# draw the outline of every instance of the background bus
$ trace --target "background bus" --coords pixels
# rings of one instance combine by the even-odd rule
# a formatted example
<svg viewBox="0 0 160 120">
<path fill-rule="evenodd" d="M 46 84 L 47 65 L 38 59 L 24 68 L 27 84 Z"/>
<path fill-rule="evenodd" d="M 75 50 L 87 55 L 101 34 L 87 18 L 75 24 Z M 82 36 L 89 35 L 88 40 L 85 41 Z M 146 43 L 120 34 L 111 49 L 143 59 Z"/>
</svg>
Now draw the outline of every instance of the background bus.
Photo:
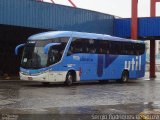
<svg viewBox="0 0 160 120">
<path fill-rule="evenodd" d="M 55 32 L 47 32 L 34 35 L 28 38 L 27 43 L 23 44 L 17 46 L 15 50 L 16 54 L 18 54 L 18 49 L 24 46 L 24 48 L 21 62 L 20 73 L 20 79 L 25 80 L 39 81 L 44 83 L 55 82 L 63 82 L 67 85 L 71 85 L 73 82 L 82 81 L 92 80 L 107 81 L 111 79 L 116 80 L 120 82 L 127 82 L 128 79 L 144 77 L 145 71 L 145 61 L 146 57 L 145 52 L 145 46 L 144 42 L 121 38 L 115 37 L 108 35 L 103 35 L 99 34 L 78 32 L 64 31 L 59 31 Z"/>
</svg>

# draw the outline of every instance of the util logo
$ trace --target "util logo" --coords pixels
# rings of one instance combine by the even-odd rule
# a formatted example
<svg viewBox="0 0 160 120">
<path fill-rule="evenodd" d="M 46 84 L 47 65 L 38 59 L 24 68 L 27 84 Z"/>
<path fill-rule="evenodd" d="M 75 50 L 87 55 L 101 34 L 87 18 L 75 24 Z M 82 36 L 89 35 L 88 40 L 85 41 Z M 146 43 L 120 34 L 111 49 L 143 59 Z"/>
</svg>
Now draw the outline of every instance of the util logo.
<svg viewBox="0 0 160 120">
<path fill-rule="evenodd" d="M 141 70 L 141 56 L 136 56 L 136 58 L 132 58 L 132 60 L 130 61 L 125 61 L 125 69 L 129 70 L 133 70 L 131 71 L 136 70 Z"/>
</svg>

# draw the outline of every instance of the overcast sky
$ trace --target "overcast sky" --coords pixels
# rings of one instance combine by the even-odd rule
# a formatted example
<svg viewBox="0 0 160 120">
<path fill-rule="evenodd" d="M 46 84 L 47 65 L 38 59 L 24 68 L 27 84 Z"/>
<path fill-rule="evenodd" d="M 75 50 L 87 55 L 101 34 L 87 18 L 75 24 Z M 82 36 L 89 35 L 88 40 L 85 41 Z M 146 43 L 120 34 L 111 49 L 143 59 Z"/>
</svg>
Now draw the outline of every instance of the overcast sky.
<svg viewBox="0 0 160 120">
<path fill-rule="evenodd" d="M 128 18 L 126 17 L 131 17 L 131 0 L 72 0 L 76 5 L 78 8 L 82 8 L 92 10 L 101 12 L 110 14 L 121 17 Z M 138 8 L 139 6 L 138 15 L 140 17 L 149 17 L 150 13 L 150 0 L 139 0 L 139 3 Z M 57 4 L 61 4 L 71 6 L 69 2 L 67 1 L 69 0 L 55 0 L 53 1 Z M 157 16 L 160 16 L 160 3 L 157 3 Z M 49 2 L 52 0 L 45 0 L 43 1 Z"/>
</svg>

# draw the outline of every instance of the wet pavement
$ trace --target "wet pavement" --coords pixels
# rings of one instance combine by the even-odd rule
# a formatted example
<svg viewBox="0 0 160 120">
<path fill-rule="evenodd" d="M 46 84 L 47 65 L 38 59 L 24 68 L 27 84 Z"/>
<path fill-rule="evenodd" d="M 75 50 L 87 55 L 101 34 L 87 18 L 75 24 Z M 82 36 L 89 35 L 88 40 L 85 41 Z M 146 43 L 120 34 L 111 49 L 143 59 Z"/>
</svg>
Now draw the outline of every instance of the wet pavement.
<svg viewBox="0 0 160 120">
<path fill-rule="evenodd" d="M 120 84 L 113 81 L 106 84 L 101 84 L 98 82 L 76 83 L 73 86 L 67 87 L 62 84 L 53 84 L 45 86 L 40 83 L 34 82 L 27 82 L 18 80 L 16 81 L 0 81 L 0 119 L 9 118 L 32 120 L 39 120 L 44 119 L 42 120 L 65 119 L 63 120 L 70 119 L 97 119 L 95 120 L 102 119 L 117 119 L 113 116 L 108 116 L 112 114 L 115 115 L 133 115 L 132 117 L 135 119 L 140 119 L 136 116 L 143 112 L 145 114 L 149 113 L 159 115 L 159 116 L 156 116 L 158 120 L 160 120 L 160 74 L 158 73 L 156 80 L 148 80 L 148 74 L 146 74 L 145 78 L 136 80 L 132 80 L 125 84 Z"/>
</svg>

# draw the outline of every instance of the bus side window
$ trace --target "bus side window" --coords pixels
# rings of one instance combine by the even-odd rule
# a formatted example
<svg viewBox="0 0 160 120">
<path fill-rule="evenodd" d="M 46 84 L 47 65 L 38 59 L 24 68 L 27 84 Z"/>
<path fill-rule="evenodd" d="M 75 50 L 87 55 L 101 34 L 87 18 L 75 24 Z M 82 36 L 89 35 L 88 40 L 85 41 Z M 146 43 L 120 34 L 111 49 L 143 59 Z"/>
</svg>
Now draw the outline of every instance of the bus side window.
<svg viewBox="0 0 160 120">
<path fill-rule="evenodd" d="M 130 49 L 129 51 L 130 47 L 129 43 L 126 43 L 125 47 L 126 53 L 126 55 L 129 55 L 130 51 Z"/>
<path fill-rule="evenodd" d="M 127 47 L 127 43 L 125 42 L 123 42 L 123 54 L 126 55 L 128 54 Z"/>
<path fill-rule="evenodd" d="M 106 54 L 109 54 L 110 52 L 109 45 L 110 47 L 110 43 L 111 42 L 107 41 L 106 48 L 107 52 L 106 50 Z"/>
<path fill-rule="evenodd" d="M 104 54 L 104 42 L 103 41 L 105 40 L 97 40 L 97 53 L 100 54 Z"/>
<path fill-rule="evenodd" d="M 133 50 L 133 55 L 137 55 L 136 50 L 136 45 L 137 44 L 133 43 L 133 48 L 132 52 Z"/>
<path fill-rule="evenodd" d="M 144 54 L 145 50 L 145 44 L 142 44 L 138 43 L 137 45 L 137 49 L 138 55 Z"/>
<path fill-rule="evenodd" d="M 137 43 L 136 46 L 136 51 L 137 55 L 140 55 L 140 44 Z"/>
<path fill-rule="evenodd" d="M 69 56 L 73 54 L 75 50 L 75 46 L 76 48 L 75 44 L 75 40 L 73 40 L 70 45 L 69 49 L 67 53 L 67 56 Z"/>
<path fill-rule="evenodd" d="M 85 46 L 86 42 L 86 39 L 76 38 L 71 42 L 71 43 L 70 47 L 68 51 L 67 56 L 69 56 L 76 53 L 84 53 L 86 50 L 86 44 Z"/>
<path fill-rule="evenodd" d="M 110 41 L 110 54 L 114 54 L 115 50 L 115 46 L 114 42 Z"/>
<path fill-rule="evenodd" d="M 108 40 L 97 40 L 96 46 L 97 44 L 96 49 L 97 49 L 96 52 L 98 54 L 109 54 L 109 44 Z"/>
<path fill-rule="evenodd" d="M 93 39 L 86 39 L 86 48 L 88 48 L 88 51 L 85 52 L 88 53 L 95 54 L 96 52 L 96 43 L 95 45 L 96 41 Z"/>
<path fill-rule="evenodd" d="M 146 48 L 144 47 L 146 47 L 145 44 L 141 44 L 141 54 L 144 54 Z"/>
<path fill-rule="evenodd" d="M 121 42 L 117 41 L 115 41 L 115 50 L 114 54 L 119 55 L 121 54 Z"/>
</svg>

